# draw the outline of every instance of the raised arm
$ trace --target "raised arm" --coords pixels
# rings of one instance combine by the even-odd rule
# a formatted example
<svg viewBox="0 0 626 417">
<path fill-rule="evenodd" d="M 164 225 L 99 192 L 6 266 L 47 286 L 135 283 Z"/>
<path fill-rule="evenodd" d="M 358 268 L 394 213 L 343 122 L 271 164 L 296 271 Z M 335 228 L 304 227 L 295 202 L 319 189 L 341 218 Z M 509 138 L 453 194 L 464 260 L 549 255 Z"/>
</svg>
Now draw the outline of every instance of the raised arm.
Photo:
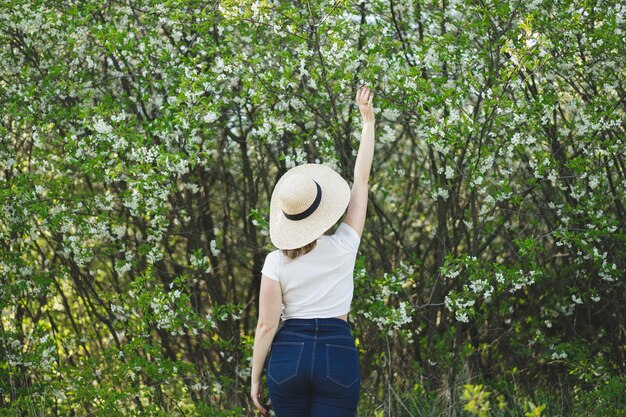
<svg viewBox="0 0 626 417">
<path fill-rule="evenodd" d="M 359 108 L 362 118 L 362 134 L 354 170 L 354 178 L 349 205 L 344 221 L 361 236 L 362 234 L 366 216 L 368 199 L 368 182 L 374 153 L 375 119 L 372 103 L 374 95 L 367 86 L 357 89 L 356 98 L 356 102 Z"/>
</svg>

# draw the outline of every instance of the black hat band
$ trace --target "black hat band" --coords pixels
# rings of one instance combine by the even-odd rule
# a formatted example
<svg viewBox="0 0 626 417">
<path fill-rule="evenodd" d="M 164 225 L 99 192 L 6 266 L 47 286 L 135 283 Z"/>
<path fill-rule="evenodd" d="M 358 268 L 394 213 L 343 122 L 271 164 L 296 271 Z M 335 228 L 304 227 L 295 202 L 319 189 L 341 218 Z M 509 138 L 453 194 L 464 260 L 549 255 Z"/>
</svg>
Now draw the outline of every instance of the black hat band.
<svg viewBox="0 0 626 417">
<path fill-rule="evenodd" d="M 304 211 L 300 213 L 294 214 L 290 214 L 283 212 L 283 213 L 287 219 L 295 221 L 302 220 L 310 216 L 319 206 L 321 202 L 322 192 L 320 185 L 314 180 L 317 188 L 317 194 L 315 199 L 309 208 Z"/>
</svg>

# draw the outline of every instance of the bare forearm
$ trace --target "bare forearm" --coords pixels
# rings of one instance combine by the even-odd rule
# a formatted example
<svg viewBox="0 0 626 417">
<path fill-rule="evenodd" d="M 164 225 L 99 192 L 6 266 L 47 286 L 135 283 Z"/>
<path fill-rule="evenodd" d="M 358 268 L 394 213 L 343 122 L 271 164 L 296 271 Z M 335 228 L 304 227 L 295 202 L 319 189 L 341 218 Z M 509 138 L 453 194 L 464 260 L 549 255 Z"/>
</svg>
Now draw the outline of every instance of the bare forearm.
<svg viewBox="0 0 626 417">
<path fill-rule="evenodd" d="M 355 163 L 353 184 L 351 192 L 350 202 L 348 208 L 344 221 L 348 225 L 360 236 L 362 235 L 367 211 L 368 199 L 368 184 L 373 158 L 374 151 L 375 127 L 375 117 L 372 104 L 373 94 L 368 87 L 363 87 L 358 89 L 356 96 L 356 101 L 360 111 L 363 125 L 361 139 Z"/>
<path fill-rule="evenodd" d="M 355 163 L 354 176 L 354 184 L 360 183 L 358 184 L 366 185 L 368 182 L 372 164 L 374 152 L 375 134 L 375 121 L 368 121 L 363 123 L 362 135 L 357 156 Z"/>
<path fill-rule="evenodd" d="M 268 352 L 277 329 L 276 327 L 271 327 L 257 326 L 254 343 L 253 350 L 252 372 L 251 376 L 253 380 L 260 380 L 263 368 Z"/>
</svg>

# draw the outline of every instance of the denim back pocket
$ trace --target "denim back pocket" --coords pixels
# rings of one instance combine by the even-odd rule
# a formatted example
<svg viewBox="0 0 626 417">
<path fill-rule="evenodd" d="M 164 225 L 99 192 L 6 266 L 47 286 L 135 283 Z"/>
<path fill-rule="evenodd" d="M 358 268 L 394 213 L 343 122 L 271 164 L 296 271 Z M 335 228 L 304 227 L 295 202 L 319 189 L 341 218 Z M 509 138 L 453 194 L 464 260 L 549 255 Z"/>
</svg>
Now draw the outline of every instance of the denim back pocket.
<svg viewBox="0 0 626 417">
<path fill-rule="evenodd" d="M 347 388 L 358 382 L 360 377 L 359 372 L 358 352 L 355 347 L 351 346 L 336 345 L 332 344 L 326 344 L 326 374 L 327 378 L 342 387 Z"/>
<path fill-rule="evenodd" d="M 282 384 L 297 376 L 298 371 L 304 347 L 304 342 L 275 342 L 272 346 L 267 371 L 267 376 L 273 380 L 277 384 Z"/>
</svg>

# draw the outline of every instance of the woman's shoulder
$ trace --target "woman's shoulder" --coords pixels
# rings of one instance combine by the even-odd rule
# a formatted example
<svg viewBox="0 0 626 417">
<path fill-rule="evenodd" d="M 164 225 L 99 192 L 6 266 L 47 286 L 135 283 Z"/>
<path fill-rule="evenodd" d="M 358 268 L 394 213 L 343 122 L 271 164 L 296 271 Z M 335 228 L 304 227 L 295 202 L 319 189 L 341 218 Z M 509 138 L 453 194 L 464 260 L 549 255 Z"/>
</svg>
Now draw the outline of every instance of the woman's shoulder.
<svg viewBox="0 0 626 417">
<path fill-rule="evenodd" d="M 280 264 L 279 260 L 280 252 L 279 250 L 275 250 L 267 254 L 262 270 L 262 273 L 274 280 L 279 280 L 280 268 Z"/>
<path fill-rule="evenodd" d="M 339 247 L 352 252 L 356 252 L 360 243 L 360 238 L 357 232 L 353 229 L 346 223 L 341 223 L 337 228 L 333 234 L 325 235 L 320 238 L 326 240 L 330 242 L 335 246 Z"/>
<path fill-rule="evenodd" d="M 281 250 L 279 249 L 275 249 L 267 254 L 266 257 L 266 262 L 269 261 L 278 261 L 280 257 L 281 253 Z"/>
</svg>

